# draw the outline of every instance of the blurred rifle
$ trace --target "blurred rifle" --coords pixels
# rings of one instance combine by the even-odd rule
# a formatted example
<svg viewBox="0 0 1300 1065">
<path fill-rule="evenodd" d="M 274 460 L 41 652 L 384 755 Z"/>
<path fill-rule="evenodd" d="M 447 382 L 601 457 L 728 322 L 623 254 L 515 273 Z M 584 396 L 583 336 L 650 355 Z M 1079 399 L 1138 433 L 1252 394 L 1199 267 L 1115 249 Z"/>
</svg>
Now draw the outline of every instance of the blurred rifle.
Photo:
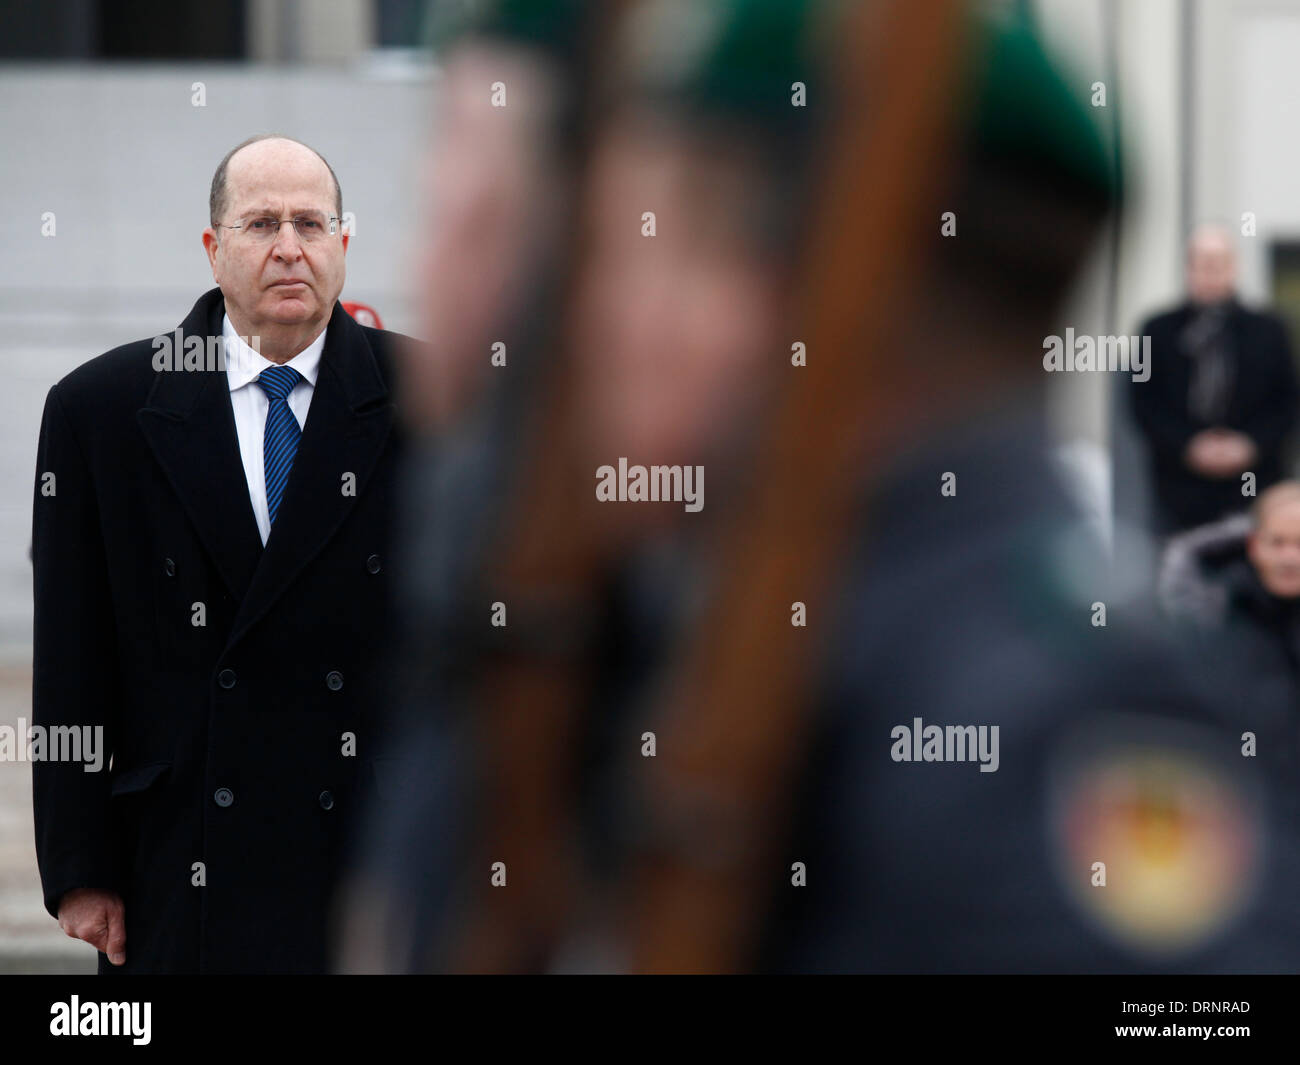
<svg viewBox="0 0 1300 1065">
<path fill-rule="evenodd" d="M 656 972 L 721 972 L 745 969 L 750 962 L 774 859 L 785 836 L 784 805 L 792 791 L 810 721 L 806 701 L 821 647 L 812 633 L 827 625 L 828 592 L 849 531 L 861 532 L 861 482 L 884 463 L 884 450 L 909 414 L 894 383 L 909 367 L 885 342 L 891 321 L 916 284 L 924 240 L 945 171 L 945 138 L 956 78 L 961 29 L 957 4 L 944 0 L 888 4 L 857 6 L 845 30 L 839 62 L 841 109 L 829 138 L 822 195 L 812 222 L 801 303 L 808 363 L 792 372 L 760 459 L 751 497 L 736 513 L 717 546 L 721 587 L 700 625 L 683 643 L 678 684 L 668 692 L 647 808 L 661 819 L 639 874 L 632 928 L 635 969 Z M 791 605 L 805 602 L 810 628 L 791 626 Z"/>
</svg>

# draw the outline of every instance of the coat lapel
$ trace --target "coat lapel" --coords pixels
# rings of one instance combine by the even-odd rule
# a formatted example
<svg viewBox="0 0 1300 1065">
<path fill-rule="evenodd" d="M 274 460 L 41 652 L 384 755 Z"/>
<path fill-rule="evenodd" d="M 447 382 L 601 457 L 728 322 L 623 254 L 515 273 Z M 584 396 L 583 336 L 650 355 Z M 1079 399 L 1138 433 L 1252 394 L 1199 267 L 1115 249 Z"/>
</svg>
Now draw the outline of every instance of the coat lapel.
<svg viewBox="0 0 1300 1065">
<path fill-rule="evenodd" d="M 145 406 L 137 414 L 137 422 L 233 598 L 243 599 L 263 551 L 239 450 L 226 373 L 220 368 L 159 371 Z M 183 344 L 186 337 L 220 337 L 224 306 L 219 289 L 213 289 L 202 297 L 168 341 Z"/>
<path fill-rule="evenodd" d="M 240 603 L 227 645 L 232 645 L 272 607 L 288 585 L 325 545 L 363 493 L 393 423 L 392 406 L 367 338 L 338 302 L 329 323 L 319 373 L 295 459 L 271 533 L 263 549 L 249 496 L 224 369 L 158 373 L 147 404 L 136 417 L 153 451 L 233 597 Z M 203 296 L 179 328 L 181 335 L 220 336 L 224 303 L 218 288 Z"/>
<path fill-rule="evenodd" d="M 317 555 L 350 512 L 365 489 L 392 426 L 393 414 L 385 385 L 364 332 L 337 302 L 329 324 L 318 377 L 300 442 L 271 533 L 235 619 L 230 641 L 234 643 L 273 606 L 290 582 Z"/>
</svg>

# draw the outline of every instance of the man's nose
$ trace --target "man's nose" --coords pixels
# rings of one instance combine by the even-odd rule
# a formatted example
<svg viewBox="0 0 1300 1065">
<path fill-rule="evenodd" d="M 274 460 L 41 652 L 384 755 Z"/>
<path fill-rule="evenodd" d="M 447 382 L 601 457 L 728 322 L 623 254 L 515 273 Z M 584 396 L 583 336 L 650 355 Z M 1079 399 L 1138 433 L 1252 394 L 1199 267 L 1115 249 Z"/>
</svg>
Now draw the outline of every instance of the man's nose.
<svg viewBox="0 0 1300 1065">
<path fill-rule="evenodd" d="M 274 252 L 278 258 L 295 259 L 302 257 L 302 248 L 294 224 L 286 221 L 280 225 L 274 243 Z"/>
</svg>

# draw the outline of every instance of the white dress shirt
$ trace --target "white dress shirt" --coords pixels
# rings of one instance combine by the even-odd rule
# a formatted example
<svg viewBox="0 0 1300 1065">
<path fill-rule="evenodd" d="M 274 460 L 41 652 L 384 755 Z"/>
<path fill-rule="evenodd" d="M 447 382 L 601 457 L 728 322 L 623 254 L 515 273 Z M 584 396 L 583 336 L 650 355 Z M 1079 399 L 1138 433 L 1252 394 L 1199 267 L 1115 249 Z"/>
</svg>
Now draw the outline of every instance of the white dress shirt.
<svg viewBox="0 0 1300 1065">
<path fill-rule="evenodd" d="M 264 434 L 269 402 L 265 393 L 255 381 L 263 370 L 276 365 L 249 346 L 237 333 L 229 317 L 224 316 L 223 327 L 228 383 L 241 455 L 254 513 L 263 544 L 267 542 L 271 529 L 264 474 Z M 323 331 L 310 345 L 287 362 L 302 377 L 287 397 L 287 402 L 301 428 L 305 427 L 309 407 L 316 383 L 327 330 Z"/>
</svg>

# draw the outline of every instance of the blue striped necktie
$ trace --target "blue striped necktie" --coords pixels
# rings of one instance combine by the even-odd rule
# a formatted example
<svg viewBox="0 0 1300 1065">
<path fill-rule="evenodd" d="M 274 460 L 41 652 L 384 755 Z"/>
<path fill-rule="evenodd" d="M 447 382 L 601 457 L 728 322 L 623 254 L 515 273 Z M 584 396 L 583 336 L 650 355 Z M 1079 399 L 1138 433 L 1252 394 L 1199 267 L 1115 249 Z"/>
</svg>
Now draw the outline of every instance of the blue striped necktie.
<svg viewBox="0 0 1300 1065">
<path fill-rule="evenodd" d="M 297 371 L 287 366 L 274 366 L 262 371 L 256 381 L 268 397 L 268 407 L 264 436 L 264 479 L 270 523 L 274 524 L 277 512 L 299 443 L 301 432 L 297 419 L 287 403 L 287 397 L 302 377 Z"/>
</svg>

